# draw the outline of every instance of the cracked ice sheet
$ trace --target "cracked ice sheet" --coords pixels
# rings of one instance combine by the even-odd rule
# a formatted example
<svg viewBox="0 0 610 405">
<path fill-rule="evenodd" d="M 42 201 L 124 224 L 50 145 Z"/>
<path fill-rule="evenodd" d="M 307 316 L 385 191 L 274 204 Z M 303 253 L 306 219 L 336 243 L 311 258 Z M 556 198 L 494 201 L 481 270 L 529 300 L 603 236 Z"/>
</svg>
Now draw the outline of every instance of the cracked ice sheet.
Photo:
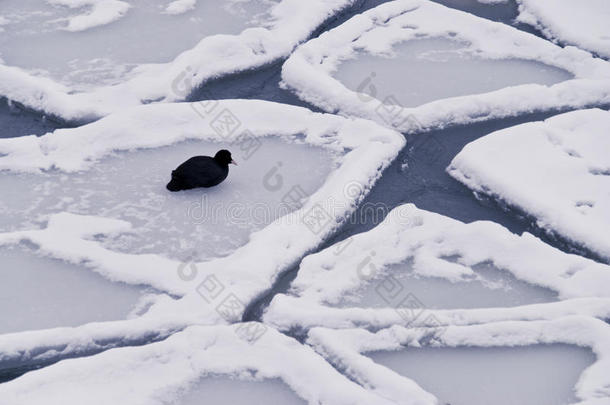
<svg viewBox="0 0 610 405">
<path fill-rule="evenodd" d="M 541 31 L 548 38 L 566 44 L 577 46 L 606 58 L 610 58 L 610 2 L 603 0 L 583 0 L 576 2 L 568 0 L 517 0 L 520 13 L 517 20 L 535 27 Z"/>
<path fill-rule="evenodd" d="M 545 345 L 566 344 L 591 349 L 597 360 L 582 372 L 574 389 L 578 405 L 608 404 L 610 400 L 607 388 L 610 384 L 610 326 L 601 320 L 583 316 L 571 316 L 548 321 L 512 322 L 500 322 L 469 326 L 452 326 L 441 328 L 408 328 L 396 326 L 373 333 L 362 329 L 333 330 L 324 328 L 315 328 L 310 331 L 306 342 L 333 364 L 346 370 L 348 376 L 364 386 L 371 387 L 372 392 L 381 395 L 397 404 L 437 405 L 437 399 L 425 390 L 415 381 L 371 360 L 366 354 L 372 352 L 406 350 L 423 347 L 460 348 L 487 348 L 493 357 L 493 348 L 506 347 L 530 347 L 535 352 L 535 345 Z M 480 398 L 483 404 L 494 402 L 495 398 Z M 468 373 L 469 364 L 464 364 L 461 371 Z M 468 387 L 476 391 L 478 387 Z"/>
<path fill-rule="evenodd" d="M 30 3 L 10 0 L 10 8 L 2 15 L 8 22 L 2 26 L 5 31 L 0 39 L 0 56 L 6 64 L 0 64 L 0 95 L 36 110 L 71 121 L 89 121 L 127 107 L 155 101 L 183 101 L 194 90 L 209 80 L 220 76 L 261 66 L 287 56 L 299 42 L 303 41 L 323 22 L 352 4 L 354 0 L 313 0 L 305 3 L 298 0 L 284 0 L 277 2 L 262 0 L 237 1 L 225 0 L 220 8 L 216 2 L 198 1 L 194 9 L 177 15 L 167 14 L 164 10 L 169 2 L 141 0 L 130 2 L 131 7 L 121 19 L 113 23 L 82 32 L 69 32 L 61 29 L 63 19 L 74 13 L 73 9 L 43 5 L 32 8 Z M 109 43 L 120 44 L 107 50 Z"/>
<path fill-rule="evenodd" d="M 410 203 L 392 210 L 382 223 L 370 231 L 359 234 L 303 259 L 289 295 L 281 294 L 275 297 L 264 316 L 265 321 L 282 330 L 319 326 L 380 328 L 396 324 L 405 325 L 464 325 L 503 320 L 551 319 L 572 314 L 582 314 L 604 318 L 610 314 L 610 294 L 605 286 L 610 282 L 610 267 L 576 255 L 567 254 L 546 244 L 527 232 L 519 236 L 492 222 L 480 221 L 466 224 L 444 216 L 419 209 Z M 565 301 L 540 303 L 535 294 L 546 294 L 544 289 L 516 302 L 503 303 L 500 297 L 495 297 L 487 303 L 490 307 L 466 309 L 460 303 L 459 294 L 449 308 L 424 303 L 408 282 L 401 286 L 399 280 L 406 267 L 397 265 L 408 261 L 412 262 L 407 270 L 422 278 L 446 279 L 454 283 L 454 290 L 475 282 L 490 283 L 478 269 L 479 264 L 488 264 L 526 283 L 554 291 Z M 382 304 L 375 307 L 370 305 L 349 306 L 345 302 L 345 297 L 364 288 L 374 289 L 381 297 Z M 524 289 L 513 281 L 500 279 L 500 290 L 496 295 L 506 294 L 501 288 Z"/>
<path fill-rule="evenodd" d="M 131 340 L 133 336 L 145 336 L 158 330 L 173 330 L 194 323 L 232 322 L 241 318 L 247 304 L 268 289 L 280 274 L 308 251 L 314 249 L 349 216 L 405 144 L 403 135 L 368 121 L 315 113 L 303 108 L 254 100 L 224 100 L 219 102 L 164 104 L 137 107 L 120 114 L 115 114 L 83 127 L 59 130 L 41 137 L 33 136 L 0 140 L 0 166 L 9 172 L 2 173 L 3 177 L 14 176 L 13 170 L 44 174 L 59 171 L 66 177 L 79 170 L 91 170 L 110 154 L 130 150 L 125 156 L 190 140 L 223 141 L 226 146 L 240 137 L 236 134 L 217 133 L 209 125 L 220 111 L 231 111 L 253 139 L 268 137 L 297 143 L 300 148 L 317 147 L 333 152 L 335 168 L 314 192 L 296 205 L 294 211 L 276 219 L 244 240 L 245 244 L 224 257 L 211 256 L 202 261 L 183 262 L 157 253 L 135 253 L 113 249 L 106 243 L 109 238 L 134 231 L 131 223 L 120 219 L 63 212 L 60 204 L 43 227 L 20 229 L 0 234 L 0 245 L 29 241 L 39 247 L 40 253 L 86 266 L 114 281 L 147 285 L 176 296 L 152 307 L 146 314 L 147 318 L 109 324 L 113 341 Z M 58 334 L 53 331 L 40 331 L 25 341 L 17 334 L 0 340 L 0 352 L 16 353 L 15 344 L 26 354 L 48 351 L 47 338 L 57 345 L 65 344 L 69 354 L 73 340 L 81 342 L 74 350 L 82 351 L 91 346 L 99 347 L 99 337 L 107 336 L 106 325 L 77 327 Z M 159 183 L 160 193 L 170 193 L 163 189 L 166 179 L 155 178 L 150 181 Z M 291 190 L 292 181 L 286 177 L 282 192 Z M 214 285 L 214 298 L 205 294 Z M 214 106 L 214 113 L 203 115 Z M 245 162 L 239 168 L 248 169 Z M 273 183 L 278 184 L 275 173 Z M 129 170 L 123 176 L 129 178 Z"/>
<path fill-rule="evenodd" d="M 561 48 L 547 41 L 504 24 L 491 21 L 425 0 L 400 0 L 386 3 L 354 17 L 343 24 L 300 46 L 285 63 L 282 70 L 283 84 L 297 93 L 299 97 L 329 112 L 365 117 L 393 127 L 403 132 L 415 132 L 443 127 L 452 124 L 461 124 L 516 115 L 532 111 L 584 106 L 588 104 L 610 102 L 610 64 L 574 47 Z M 536 62 L 560 69 L 574 75 L 573 79 L 548 86 L 543 84 L 522 84 L 480 94 L 445 98 L 411 108 L 400 108 L 401 94 L 375 94 L 366 84 L 367 74 L 363 74 L 362 80 L 364 91 L 358 92 L 350 89 L 332 76 L 344 61 L 355 58 L 362 53 L 389 58 L 395 57 L 396 45 L 415 39 L 443 39 L 469 45 L 460 51 L 461 58 L 470 57 L 492 63 L 517 63 Z M 407 81 L 412 78 L 406 77 L 399 80 Z"/>
<path fill-rule="evenodd" d="M 252 341 L 243 326 L 265 326 L 251 323 L 226 326 L 193 326 L 173 335 L 164 341 L 139 347 L 114 349 L 91 357 L 66 360 L 40 370 L 31 372 L 13 381 L 0 385 L 0 397 L 14 405 L 25 404 L 105 404 L 147 405 L 177 403 L 203 379 L 223 376 L 250 381 L 265 381 L 279 379 L 289 386 L 297 395 L 309 403 L 334 405 L 345 404 L 376 404 L 391 405 L 390 401 L 369 392 L 340 374 L 310 348 L 268 327 L 256 340 Z"/>
<path fill-rule="evenodd" d="M 449 174 L 476 192 L 489 195 L 521 210 L 536 219 L 538 226 L 547 231 L 565 238 L 574 244 L 598 255 L 605 260 L 610 260 L 610 239 L 608 235 L 610 222 L 610 112 L 598 109 L 571 112 L 552 117 L 542 122 L 527 123 L 495 132 L 470 143 L 454 158 L 447 170 Z"/>
</svg>

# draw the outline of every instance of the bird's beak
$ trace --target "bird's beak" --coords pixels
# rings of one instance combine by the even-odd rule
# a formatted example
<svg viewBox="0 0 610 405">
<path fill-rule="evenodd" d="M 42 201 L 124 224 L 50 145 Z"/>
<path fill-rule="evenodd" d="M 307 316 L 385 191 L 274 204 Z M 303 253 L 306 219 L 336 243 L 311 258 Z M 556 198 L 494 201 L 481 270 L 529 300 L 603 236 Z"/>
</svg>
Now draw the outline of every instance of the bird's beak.
<svg viewBox="0 0 610 405">
<path fill-rule="evenodd" d="M 230 164 L 233 164 L 237 166 L 238 165 L 236 161 L 232 160 L 231 160 Z"/>
</svg>

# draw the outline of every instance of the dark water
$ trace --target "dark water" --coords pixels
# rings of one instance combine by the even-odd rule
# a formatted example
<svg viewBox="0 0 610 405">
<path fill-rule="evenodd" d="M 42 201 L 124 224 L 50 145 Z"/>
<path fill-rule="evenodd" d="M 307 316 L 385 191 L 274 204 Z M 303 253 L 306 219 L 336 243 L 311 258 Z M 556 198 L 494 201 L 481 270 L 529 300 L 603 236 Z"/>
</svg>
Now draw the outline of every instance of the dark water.
<svg viewBox="0 0 610 405">
<path fill-rule="evenodd" d="M 9 104 L 6 98 L 0 98 L 0 138 L 9 138 L 30 135 L 41 135 L 54 130 L 62 126 L 62 124 L 58 122 L 43 116 L 38 113 L 27 110 L 15 104 Z"/>
</svg>

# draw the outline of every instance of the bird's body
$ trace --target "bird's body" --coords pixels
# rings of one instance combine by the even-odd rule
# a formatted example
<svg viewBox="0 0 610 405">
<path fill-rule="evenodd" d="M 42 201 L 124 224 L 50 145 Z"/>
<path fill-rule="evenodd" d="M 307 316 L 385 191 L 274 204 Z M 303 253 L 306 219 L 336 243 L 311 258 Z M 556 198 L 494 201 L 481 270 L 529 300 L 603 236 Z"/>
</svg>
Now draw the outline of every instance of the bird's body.
<svg viewBox="0 0 610 405">
<path fill-rule="evenodd" d="M 171 191 L 176 191 L 185 190 L 202 187 L 205 188 L 216 186 L 227 178 L 229 171 L 228 165 L 235 162 L 232 160 L 230 152 L 221 149 L 213 158 L 208 156 L 195 156 L 187 160 L 172 171 L 171 180 L 167 185 L 167 189 Z"/>
</svg>

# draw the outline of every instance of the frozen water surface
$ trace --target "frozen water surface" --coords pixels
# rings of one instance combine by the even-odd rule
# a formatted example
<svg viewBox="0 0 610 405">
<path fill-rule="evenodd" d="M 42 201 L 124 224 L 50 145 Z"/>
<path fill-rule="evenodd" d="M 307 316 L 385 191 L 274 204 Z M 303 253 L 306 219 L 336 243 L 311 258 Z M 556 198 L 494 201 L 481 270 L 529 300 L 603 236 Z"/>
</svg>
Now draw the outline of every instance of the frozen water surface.
<svg viewBox="0 0 610 405">
<path fill-rule="evenodd" d="M 286 384 L 279 380 L 249 381 L 217 377 L 202 379 L 188 393 L 171 405 L 220 405 L 224 404 L 241 405 L 265 405 L 269 404 L 302 405 L 308 403 L 296 395 Z"/>
<path fill-rule="evenodd" d="M 561 69 L 538 62 L 518 59 L 504 59 L 498 60 L 486 59 L 472 55 L 469 51 L 466 44 L 442 38 L 429 38 L 404 42 L 394 47 L 395 55 L 391 57 L 360 54 L 354 59 L 347 60 L 340 64 L 334 76 L 350 89 L 372 96 L 382 101 L 392 95 L 403 107 L 413 107 L 444 98 L 484 93 L 515 85 L 535 83 L 549 85 L 573 78 L 571 74 Z"/>
<path fill-rule="evenodd" d="M 226 255 L 247 242 L 251 233 L 262 228 L 292 210 L 293 206 L 282 203 L 283 196 L 296 186 L 304 197 L 314 193 L 322 184 L 333 165 L 332 156 L 324 150 L 303 144 L 289 143 L 272 138 L 263 138 L 261 145 L 247 160 L 238 147 L 199 141 L 190 141 L 160 148 L 118 153 L 99 162 L 86 171 L 72 174 L 52 171 L 40 174 L 24 174 L 0 173 L 0 189 L 6 190 L 0 200 L 0 231 L 37 228 L 36 222 L 46 214 L 65 211 L 75 213 L 122 219 L 133 223 L 133 233 L 101 238 L 109 249 L 132 253 L 157 253 L 182 260 L 188 257 L 203 259 Z M 228 178 L 219 186 L 209 189 L 200 189 L 171 193 L 164 187 L 170 179 L 171 170 L 193 155 L 213 155 L 221 148 L 231 148 L 239 166 L 231 166 Z"/>
<path fill-rule="evenodd" d="M 74 9 L 63 6 L 53 6 L 42 0 L 37 1 L 3 0 L 1 14 L 8 21 L 0 37 L 0 58 L 8 65 L 35 71 L 78 89 L 85 89 L 93 86 L 116 83 L 138 64 L 169 62 L 182 52 L 192 48 L 204 37 L 216 34 L 237 34 L 250 26 L 259 24 L 267 19 L 266 12 L 274 2 L 263 0 L 223 0 L 221 6 L 215 1 L 201 0 L 196 2 L 195 8 L 179 15 L 172 15 L 165 12 L 170 0 L 132 0 L 128 2 L 131 6 L 123 16 L 108 24 L 76 32 L 66 31 L 67 18 L 88 13 L 88 6 Z"/>
<path fill-rule="evenodd" d="M 517 279 L 509 273 L 501 270 L 489 263 L 483 263 L 473 267 L 477 274 L 477 278 L 455 282 L 436 277 L 427 277 L 416 274 L 412 271 L 412 264 L 409 262 L 392 266 L 381 275 L 347 297 L 340 305 L 344 307 L 358 307 L 381 308 L 395 305 L 389 300 L 387 292 L 392 286 L 402 288 L 404 292 L 412 293 L 427 309 L 459 309 L 505 307 L 555 301 L 557 296 L 553 291 L 527 283 Z"/>
<path fill-rule="evenodd" d="M 55 259 L 37 256 L 29 249 L 19 246 L 11 248 L 0 246 L 0 334 L 29 330 L 42 329 L 65 326 L 76 326 L 91 322 L 125 319 L 136 307 L 145 289 L 120 283 L 113 283 L 84 267 Z"/>
<path fill-rule="evenodd" d="M 440 405 L 515 405 L 565 405 L 576 402 L 573 389 L 582 371 L 596 360 L 591 350 L 569 345 L 555 344 L 520 347 L 498 347 L 488 348 L 470 347 L 448 348 L 412 348 L 396 352 L 373 352 L 368 354 L 373 360 L 415 381 L 423 388 L 437 397 Z"/>
</svg>

